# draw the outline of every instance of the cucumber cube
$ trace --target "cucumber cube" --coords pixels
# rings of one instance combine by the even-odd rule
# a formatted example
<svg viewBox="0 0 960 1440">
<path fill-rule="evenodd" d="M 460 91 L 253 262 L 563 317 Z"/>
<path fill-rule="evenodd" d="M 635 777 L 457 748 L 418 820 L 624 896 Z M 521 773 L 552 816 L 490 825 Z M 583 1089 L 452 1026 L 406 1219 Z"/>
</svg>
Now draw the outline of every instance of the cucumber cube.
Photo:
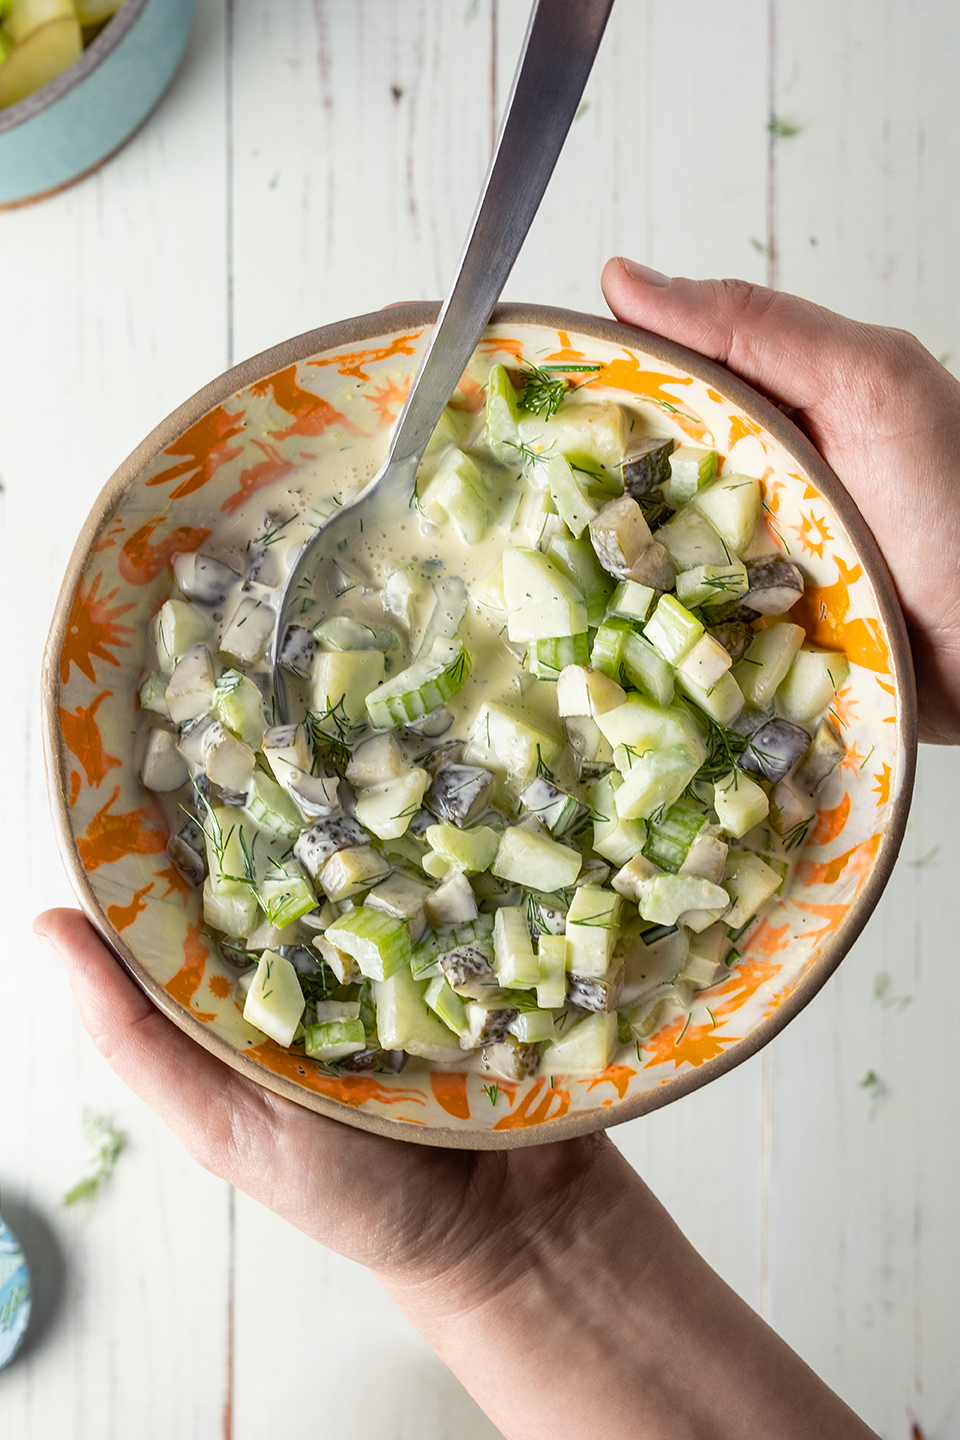
<svg viewBox="0 0 960 1440">
<path fill-rule="evenodd" d="M 629 496 L 623 495 L 606 503 L 589 524 L 590 538 L 602 566 L 609 573 L 621 579 L 632 578 L 630 572 L 652 539 L 651 533 L 637 501 Z"/>
<path fill-rule="evenodd" d="M 707 518 L 734 554 L 739 555 L 749 546 L 761 514 L 762 499 L 760 483 L 756 478 L 732 473 L 718 477 L 692 497 L 690 505 Z"/>
<path fill-rule="evenodd" d="M 211 625 L 207 614 L 198 607 L 186 601 L 168 600 L 162 606 L 153 625 L 153 636 L 156 647 L 159 669 L 168 676 L 172 675 L 176 662 L 195 645 L 211 640 Z"/>
<path fill-rule="evenodd" d="M 559 1038 L 548 1044 L 544 1052 L 543 1066 L 552 1073 L 601 1073 L 610 1064 L 617 1042 L 617 1012 L 591 1012 L 565 1029 Z"/>
<path fill-rule="evenodd" d="M 311 771 L 313 758 L 311 743 L 305 726 L 301 724 L 276 726 L 266 730 L 261 739 L 260 746 L 277 782 L 286 790 L 291 780 Z"/>
<path fill-rule="evenodd" d="M 729 854 L 724 881 L 724 887 L 731 897 L 732 907 L 723 918 L 729 930 L 739 930 L 782 885 L 783 877 L 757 855 L 749 851 L 734 851 Z"/>
<path fill-rule="evenodd" d="M 682 444 L 669 455 L 670 479 L 663 484 L 661 493 L 671 506 L 677 508 L 690 499 L 714 477 L 717 464 L 717 455 L 715 451 Z"/>
<path fill-rule="evenodd" d="M 565 536 L 551 538 L 547 553 L 554 565 L 571 580 L 583 596 L 587 611 L 588 627 L 598 626 L 603 619 L 614 582 L 600 564 L 592 545 L 586 536 L 576 540 Z"/>
<path fill-rule="evenodd" d="M 805 632 L 800 626 L 787 622 L 779 622 L 757 633 L 744 656 L 734 667 L 732 672 L 748 704 L 759 710 L 766 709 L 773 701 L 775 693 L 785 678 L 805 637 Z"/>
<path fill-rule="evenodd" d="M 495 913 L 493 938 L 494 948 L 494 966 L 500 986 L 514 986 L 522 988 L 532 988 L 538 984 L 540 978 L 539 961 L 534 952 L 524 909 L 520 907 L 501 907 Z"/>
<path fill-rule="evenodd" d="M 690 506 L 686 506 L 657 530 L 657 539 L 665 548 L 675 568 L 679 572 L 704 566 L 729 566 L 734 558 L 729 547 L 705 515 Z"/>
<path fill-rule="evenodd" d="M 493 874 L 499 878 L 517 883 L 527 888 L 551 893 L 573 884 L 580 872 L 582 861 L 580 853 L 551 839 L 546 833 L 540 834 L 520 826 L 512 826 L 504 832 L 491 868 Z"/>
<path fill-rule="evenodd" d="M 317 882 L 329 900 L 337 902 L 349 899 L 379 883 L 391 873 L 391 866 L 384 856 L 368 845 L 357 845 L 340 850 L 329 858 L 320 871 Z"/>
<path fill-rule="evenodd" d="M 549 1009 L 538 1008 L 531 1010 L 522 1010 L 510 1024 L 509 1032 L 524 1044 L 538 1044 L 555 1038 L 555 1025 L 554 1018 Z"/>
<path fill-rule="evenodd" d="M 448 863 L 449 867 L 447 874 L 454 870 L 474 873 L 487 870 L 496 856 L 501 839 L 496 831 L 486 826 L 479 826 L 470 830 L 463 830 L 452 824 L 440 823 L 428 827 L 424 833 L 426 841 L 436 855 Z"/>
<path fill-rule="evenodd" d="M 487 439 L 495 455 L 505 461 L 516 460 L 519 435 L 518 424 L 521 417 L 520 398 L 505 367 L 501 365 L 494 365 L 491 370 L 487 382 L 484 415 Z"/>
<path fill-rule="evenodd" d="M 621 662 L 624 675 L 636 687 L 662 706 L 670 705 L 674 698 L 674 676 L 672 666 L 643 636 L 632 631 L 622 636 L 621 651 Z"/>
<path fill-rule="evenodd" d="M 592 717 L 622 705 L 626 700 L 626 693 L 619 684 L 601 671 L 581 665 L 573 665 L 564 668 L 558 680 L 557 693 L 558 714 L 562 717 Z"/>
<path fill-rule="evenodd" d="M 575 891 L 566 919 L 567 962 L 569 973 L 603 979 L 608 974 L 618 937 L 622 900 L 619 895 L 599 886 L 583 885 Z"/>
<path fill-rule="evenodd" d="M 224 631 L 220 643 L 220 652 L 241 664 L 252 665 L 263 657 L 274 631 L 277 616 L 273 608 L 262 601 L 244 596 Z"/>
<path fill-rule="evenodd" d="M 686 743 L 660 749 L 644 751 L 635 757 L 624 775 L 624 782 L 616 796 L 617 813 L 622 820 L 647 819 L 663 806 L 669 806 L 679 799 L 703 762 L 701 755 L 694 752 Z"/>
<path fill-rule="evenodd" d="M 551 458 L 546 467 L 546 480 L 558 514 L 574 537 L 578 538 L 597 514 L 599 507 L 591 499 L 588 487 L 584 484 L 581 476 L 574 473 L 566 459 L 561 454 Z"/>
<path fill-rule="evenodd" d="M 520 795 L 520 803 L 528 811 L 537 816 L 555 838 L 559 838 L 572 828 L 585 813 L 583 805 L 574 796 L 561 789 L 542 775 L 536 778 Z"/>
<path fill-rule="evenodd" d="M 538 939 L 538 966 L 537 1003 L 544 1009 L 556 1009 L 564 1007 L 566 996 L 566 979 L 568 943 L 565 937 L 543 934 Z"/>
<path fill-rule="evenodd" d="M 624 619 L 613 617 L 604 621 L 597 630 L 590 653 L 590 666 L 618 683 L 621 679 L 622 648 L 625 637 L 632 633 L 630 623 Z"/>
<path fill-rule="evenodd" d="M 704 634 L 702 624 L 672 594 L 663 594 L 651 618 L 644 627 L 643 634 L 650 644 L 671 664 L 676 665 L 688 654 Z"/>
<path fill-rule="evenodd" d="M 639 904 L 640 913 L 643 918 L 657 924 L 673 925 L 685 911 L 704 910 L 721 914 L 729 908 L 729 897 L 725 889 L 699 877 L 670 875 L 660 875 L 646 881 Z"/>
<path fill-rule="evenodd" d="M 206 646 L 201 643 L 191 646 L 176 663 L 166 688 L 165 697 L 169 717 L 178 725 L 206 714 L 212 709 L 214 701 L 214 671 L 212 658 Z"/>
<path fill-rule="evenodd" d="M 846 682 L 849 675 L 849 663 L 845 654 L 826 651 L 804 646 L 795 655 L 785 679 L 779 688 L 777 697 L 787 718 L 796 723 L 802 723 L 818 716 L 831 702 L 836 693 Z"/>
<path fill-rule="evenodd" d="M 366 718 L 366 698 L 382 682 L 384 674 L 384 654 L 376 650 L 358 651 L 324 652 L 318 655 L 312 683 L 313 709 L 322 717 L 321 726 L 327 733 L 335 734 L 335 722 L 352 727 L 361 724 Z"/>
<path fill-rule="evenodd" d="M 644 857 L 663 870 L 676 874 L 686 861 L 692 845 L 706 823 L 704 812 L 688 802 L 681 801 L 669 807 L 661 816 L 651 818 L 647 826 L 647 838 L 643 848 Z"/>
<path fill-rule="evenodd" d="M 562 745 L 553 735 L 529 721 L 494 703 L 483 702 L 470 728 L 470 739 L 463 759 L 468 763 L 484 766 L 501 775 L 505 772 L 517 780 L 531 779 L 540 764 L 550 766 L 560 754 Z"/>
<path fill-rule="evenodd" d="M 741 561 L 734 559 L 727 565 L 702 565 L 681 572 L 677 577 L 676 590 L 678 599 L 687 606 L 724 604 L 744 594 L 749 586 L 746 567 Z"/>
<path fill-rule="evenodd" d="M 699 708 L 719 725 L 728 727 L 744 708 L 744 697 L 732 673 L 728 669 L 708 690 L 698 685 L 686 675 L 678 671 L 676 675 L 677 685 Z"/>
<path fill-rule="evenodd" d="M 626 578 L 618 584 L 608 604 L 608 613 L 613 616 L 623 618 L 636 623 L 644 621 L 647 617 L 656 592 L 650 587 Z"/>
<path fill-rule="evenodd" d="M 724 647 L 710 634 L 702 634 L 693 646 L 676 665 L 678 674 L 690 680 L 697 686 L 706 691 L 719 682 L 732 665 L 731 657 Z"/>
<path fill-rule="evenodd" d="M 556 415 L 549 417 L 524 413 L 520 417 L 518 428 L 520 440 L 536 450 L 563 455 L 587 469 L 596 469 L 602 477 L 605 471 L 609 476 L 608 484 L 620 488 L 619 473 L 624 454 L 626 429 L 623 409 L 611 401 L 592 402 L 577 400 L 567 400 Z"/>
<path fill-rule="evenodd" d="M 507 547 L 503 554 L 503 571 L 504 593 L 508 617 L 508 633 L 511 641 L 522 642 L 584 633 L 587 629 L 587 615 L 582 593 L 541 551 L 518 547 Z"/>
<path fill-rule="evenodd" d="M 214 709 L 222 724 L 246 744 L 255 750 L 260 749 L 267 727 L 263 707 L 263 696 L 258 686 L 247 676 L 235 670 L 229 670 L 222 673 L 216 682 L 213 699 Z M 310 770 L 309 760 L 304 768 Z"/>
<path fill-rule="evenodd" d="M 293 964 L 279 953 L 268 950 L 262 954 L 247 995 L 243 1011 L 244 1019 L 267 1035 L 279 1045 L 289 1047 L 305 1009 L 305 1001 Z"/>
<path fill-rule="evenodd" d="M 398 838 L 405 833 L 413 817 L 419 811 L 423 797 L 431 783 L 431 776 L 424 769 L 414 768 L 399 777 L 361 791 L 356 802 L 355 813 L 358 820 L 377 837 L 385 840 Z"/>
<path fill-rule="evenodd" d="M 402 967 L 409 966 L 412 950 L 408 929 L 403 921 L 371 907 L 357 906 L 328 927 L 325 933 L 326 940 L 355 959 L 363 975 L 378 981 L 386 980 Z"/>
<path fill-rule="evenodd" d="M 259 882 L 258 891 L 265 915 L 270 924 L 280 930 L 288 926 L 305 914 L 316 908 L 316 897 L 309 883 L 294 862 L 288 861 L 280 868 L 271 867 Z"/>
<path fill-rule="evenodd" d="M 646 827 L 643 821 L 621 820 L 617 814 L 615 796 L 622 782 L 618 774 L 611 772 L 595 784 L 588 793 L 593 819 L 593 849 L 605 859 L 619 867 L 627 863 L 643 846 L 646 835 Z"/>
<path fill-rule="evenodd" d="M 441 974 L 433 978 L 428 982 L 424 995 L 425 1003 L 458 1038 L 466 1031 L 467 1023 L 463 1001 Z"/>
<path fill-rule="evenodd" d="M 739 838 L 767 817 L 769 807 L 768 797 L 764 790 L 738 768 L 719 778 L 714 787 L 714 806 L 719 822 L 727 832 L 735 838 Z"/>
<path fill-rule="evenodd" d="M 148 675 L 141 685 L 139 694 L 141 708 L 158 713 L 165 717 L 169 718 L 169 711 L 166 700 L 166 690 L 168 677 L 158 670 Z"/>
</svg>

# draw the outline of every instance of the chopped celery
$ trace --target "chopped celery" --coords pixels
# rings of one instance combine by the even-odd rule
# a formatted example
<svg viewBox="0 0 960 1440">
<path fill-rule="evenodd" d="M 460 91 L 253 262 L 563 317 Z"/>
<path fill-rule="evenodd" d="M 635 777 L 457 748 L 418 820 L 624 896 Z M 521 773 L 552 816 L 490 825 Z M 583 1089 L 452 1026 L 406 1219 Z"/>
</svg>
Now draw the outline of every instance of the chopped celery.
<svg viewBox="0 0 960 1440">
<path fill-rule="evenodd" d="M 436 710 L 461 689 L 470 673 L 472 660 L 461 642 L 437 639 L 428 658 L 411 666 L 367 694 L 365 703 L 370 722 L 376 729 L 387 729 L 410 723 Z"/>
</svg>

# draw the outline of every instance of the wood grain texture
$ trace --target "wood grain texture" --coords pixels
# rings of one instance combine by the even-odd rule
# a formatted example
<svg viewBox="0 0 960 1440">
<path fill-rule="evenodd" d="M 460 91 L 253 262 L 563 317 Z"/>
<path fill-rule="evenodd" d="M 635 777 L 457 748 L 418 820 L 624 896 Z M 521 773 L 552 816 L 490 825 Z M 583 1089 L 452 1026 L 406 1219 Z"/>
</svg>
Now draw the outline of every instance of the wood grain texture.
<svg viewBox="0 0 960 1440">
<path fill-rule="evenodd" d="M 13 937 L 2 964 L 9 1015 L 1 1064 L 0 1196 L 45 1237 L 49 1322 L 0 1382 L 1 1440 L 253 1439 L 288 1431 L 358 1440 L 490 1440 L 497 1433 L 367 1274 L 310 1242 L 200 1170 L 103 1065 L 80 1030 L 62 982 L 28 932 L 35 910 L 69 899 L 45 815 L 36 704 L 39 659 L 48 616 L 75 535 L 106 475 L 162 416 L 228 364 L 304 329 L 393 300 L 439 298 L 454 267 L 513 71 L 528 7 L 496 0 L 206 0 L 183 69 L 157 114 L 111 165 L 72 191 L 0 219 L 0 266 L 6 279 L 0 356 L 0 473 L 10 593 L 33 595 L 9 628 L 1 742 L 12 763 L 2 842 Z M 597 276 L 607 254 L 626 253 L 672 273 L 766 278 L 848 313 L 910 328 L 953 367 L 960 363 L 958 14 L 952 0 L 812 0 L 801 8 L 779 0 L 619 0 L 569 143 L 504 297 L 603 311 Z M 876 917 L 828 987 L 763 1055 L 683 1102 L 613 1133 L 710 1262 L 889 1440 L 907 1440 L 915 1422 L 927 1440 L 951 1440 L 960 1426 L 955 1337 L 960 1289 L 957 1024 L 951 1005 L 956 952 L 946 895 L 959 859 L 953 819 L 960 774 L 957 755 L 925 752 L 904 857 Z M 82 1104 L 113 1114 L 132 1142 L 89 1218 L 62 1211 L 58 1199 L 83 1169 Z M 800 127 L 792 138 L 770 137 L 772 116 Z M 308 1406 L 318 1384 L 325 1408 L 314 1423 Z"/>
</svg>

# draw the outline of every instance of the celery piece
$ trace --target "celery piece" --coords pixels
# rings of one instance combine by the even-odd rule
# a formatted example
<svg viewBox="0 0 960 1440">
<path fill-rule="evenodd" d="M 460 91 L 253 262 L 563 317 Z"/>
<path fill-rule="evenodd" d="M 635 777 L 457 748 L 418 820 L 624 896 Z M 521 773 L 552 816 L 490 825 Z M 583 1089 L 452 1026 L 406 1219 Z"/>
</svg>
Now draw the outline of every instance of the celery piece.
<svg viewBox="0 0 960 1440">
<path fill-rule="evenodd" d="M 532 641 L 528 646 L 525 657 L 525 663 L 529 671 L 539 678 L 554 680 L 567 665 L 573 664 L 586 665 L 589 659 L 588 637 L 586 632 L 575 635 Z"/>
<path fill-rule="evenodd" d="M 583 596 L 587 611 L 588 626 L 595 627 L 602 622 L 614 582 L 600 564 L 588 538 L 573 539 L 563 536 L 556 536 L 550 540 L 547 553 L 550 559 L 577 587 Z"/>
<path fill-rule="evenodd" d="M 647 837 L 643 847 L 644 857 L 666 871 L 676 873 L 686 861 L 691 846 L 706 822 L 706 817 L 702 810 L 686 801 L 681 800 L 671 806 L 659 816 L 652 816 L 647 823 Z"/>
<path fill-rule="evenodd" d="M 688 653 L 704 633 L 702 624 L 672 594 L 663 594 L 651 618 L 644 627 L 643 635 L 666 660 L 675 665 Z"/>
<path fill-rule="evenodd" d="M 367 1048 L 366 1036 L 363 1024 L 359 1019 L 345 1020 L 331 1020 L 308 1027 L 304 1036 L 304 1047 L 307 1055 L 318 1060 L 331 1062 Z"/>
<path fill-rule="evenodd" d="M 493 939 L 494 949 L 494 967 L 501 986 L 534 987 L 539 981 L 539 962 L 534 952 L 524 907 L 500 907 L 495 914 Z"/>
<path fill-rule="evenodd" d="M 539 551 L 522 547 L 507 547 L 503 553 L 503 572 L 504 594 L 508 617 L 508 633 L 511 641 L 522 642 L 579 634 L 587 631 L 587 614 L 582 594 L 575 584 L 554 565 L 548 556 Z"/>
<path fill-rule="evenodd" d="M 551 893 L 574 883 L 582 868 L 582 858 L 580 853 L 543 835 L 519 826 L 512 826 L 503 833 L 495 859 L 491 866 L 492 873 L 499 878 L 517 883 L 527 888 Z"/>
<path fill-rule="evenodd" d="M 366 708 L 371 724 L 378 729 L 389 729 L 409 723 L 437 709 L 461 689 L 470 673 L 472 663 L 469 655 L 461 642 L 438 638 L 427 658 L 414 664 L 366 695 Z"/>
<path fill-rule="evenodd" d="M 640 584 L 630 579 L 626 579 L 619 582 L 608 603 L 608 614 L 637 623 L 644 621 L 647 617 L 656 592 L 652 587 Z"/>
<path fill-rule="evenodd" d="M 262 1031 L 281 1046 L 290 1046 L 305 1008 L 305 1002 L 296 971 L 291 962 L 277 952 L 266 950 L 261 956 L 245 1001 L 243 1013 L 245 1020 Z"/>
<path fill-rule="evenodd" d="M 543 934 L 538 939 L 538 966 L 537 1003 L 544 1009 L 559 1009 L 565 1004 L 568 943 L 566 937 Z"/>
<path fill-rule="evenodd" d="M 408 929 L 403 921 L 371 907 L 357 906 L 326 928 L 325 937 L 327 941 L 355 959 L 362 973 L 370 979 L 383 981 L 410 962 L 412 953 Z"/>
<path fill-rule="evenodd" d="M 302 818 L 293 800 L 278 782 L 261 770 L 253 771 L 251 791 L 244 811 L 260 826 L 276 835 L 295 840 L 304 828 Z"/>
<path fill-rule="evenodd" d="M 620 656 L 623 674 L 635 686 L 662 706 L 670 705 L 674 697 L 674 674 L 672 666 L 643 636 L 632 631 L 622 635 Z"/>
<path fill-rule="evenodd" d="M 590 657 L 590 664 L 592 668 L 599 671 L 617 682 L 621 681 L 622 646 L 627 635 L 633 633 L 630 622 L 624 619 L 612 618 L 603 622 L 597 630 L 593 640 Z"/>
</svg>

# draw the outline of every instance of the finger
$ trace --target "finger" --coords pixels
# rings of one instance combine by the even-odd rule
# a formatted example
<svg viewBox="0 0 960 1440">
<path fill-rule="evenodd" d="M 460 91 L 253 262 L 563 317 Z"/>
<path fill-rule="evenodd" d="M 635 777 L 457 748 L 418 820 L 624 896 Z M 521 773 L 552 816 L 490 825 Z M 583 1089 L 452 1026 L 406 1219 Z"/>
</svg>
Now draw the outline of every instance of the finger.
<svg viewBox="0 0 960 1440">
<path fill-rule="evenodd" d="M 695 280 L 665 277 L 622 257 L 608 260 L 601 277 L 602 291 L 617 319 L 649 329 L 724 364 L 752 384 L 759 386 L 784 404 L 800 409 L 812 409 L 831 392 L 839 370 L 849 370 L 851 353 L 871 349 L 874 327 L 863 326 L 800 298 L 738 280 Z"/>
</svg>

